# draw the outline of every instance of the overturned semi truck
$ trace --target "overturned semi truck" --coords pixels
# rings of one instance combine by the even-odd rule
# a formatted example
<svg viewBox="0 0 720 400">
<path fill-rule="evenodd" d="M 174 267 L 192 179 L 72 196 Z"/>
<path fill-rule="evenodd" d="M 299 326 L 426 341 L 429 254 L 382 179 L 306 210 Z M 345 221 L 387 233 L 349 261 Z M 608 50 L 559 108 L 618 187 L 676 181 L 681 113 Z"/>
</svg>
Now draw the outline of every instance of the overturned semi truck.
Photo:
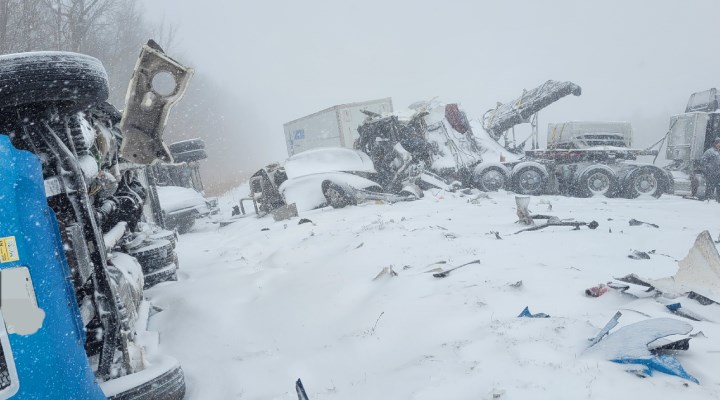
<svg viewBox="0 0 720 400">
<path fill-rule="evenodd" d="M 26 53 L 0 56 L 0 80 L 4 83 L 0 99 L 0 165 L 2 169 L 0 198 L 5 199 L 0 210 L 0 266 L 2 306 L 0 310 L 0 398 L 37 399 L 182 399 L 185 393 L 184 372 L 176 360 L 157 351 L 156 334 L 147 331 L 149 316 L 158 311 L 143 297 L 143 287 L 174 277 L 178 262 L 174 251 L 175 233 L 161 229 L 145 218 L 142 211 L 151 195 L 141 178 L 145 163 L 173 160 L 161 136 L 171 108 L 182 96 L 193 72 L 169 57 L 152 40 L 142 48 L 128 91 L 123 114 L 106 102 L 108 95 L 107 73 L 99 60 L 82 54 L 59 52 Z M 171 75 L 174 86 L 164 91 L 154 85 L 156 76 Z"/>
</svg>

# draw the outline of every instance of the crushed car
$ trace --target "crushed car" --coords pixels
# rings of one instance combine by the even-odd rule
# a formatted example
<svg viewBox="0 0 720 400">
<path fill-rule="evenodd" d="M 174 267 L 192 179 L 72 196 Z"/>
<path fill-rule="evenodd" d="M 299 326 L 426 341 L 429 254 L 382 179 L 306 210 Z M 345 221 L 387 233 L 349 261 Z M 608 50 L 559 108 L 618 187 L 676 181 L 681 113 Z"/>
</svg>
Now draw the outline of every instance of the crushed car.
<svg viewBox="0 0 720 400">
<path fill-rule="evenodd" d="M 345 148 L 319 148 L 299 153 L 287 159 L 284 165 L 277 163 L 271 164 L 257 171 L 249 180 L 250 196 L 240 201 L 239 209 L 235 213 L 247 214 L 243 202 L 252 202 L 256 213 L 259 217 L 272 213 L 278 220 L 298 213 L 326 206 L 341 208 L 367 201 L 376 200 L 391 203 L 414 200 L 423 197 L 422 189 L 416 184 L 420 170 L 405 171 L 389 180 L 385 177 L 379 177 L 373 162 L 368 155 L 362 152 Z M 389 191 L 389 187 L 397 190 Z"/>
</svg>

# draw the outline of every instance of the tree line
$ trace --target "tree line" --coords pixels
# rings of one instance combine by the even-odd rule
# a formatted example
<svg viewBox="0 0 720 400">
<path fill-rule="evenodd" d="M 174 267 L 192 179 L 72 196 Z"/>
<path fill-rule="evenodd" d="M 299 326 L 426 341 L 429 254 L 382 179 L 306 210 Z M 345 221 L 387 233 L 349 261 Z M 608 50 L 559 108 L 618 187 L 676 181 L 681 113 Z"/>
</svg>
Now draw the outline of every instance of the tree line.
<svg viewBox="0 0 720 400">
<path fill-rule="evenodd" d="M 166 52 L 188 66 L 193 66 L 191 60 L 186 60 L 177 50 L 177 30 L 174 26 L 152 23 L 145 16 L 141 1 L 135 0 L 0 0 L 0 54 L 6 54 L 33 51 L 69 51 L 87 54 L 98 58 L 107 69 L 110 85 L 110 102 L 120 109 L 124 108 L 124 100 L 130 78 L 142 45 L 152 38 L 161 45 Z M 248 173 L 234 173 L 247 167 L 245 160 L 234 150 L 248 141 L 245 132 L 255 132 L 248 124 L 255 119 L 240 105 L 241 101 L 235 94 L 202 72 L 197 70 L 184 98 L 172 111 L 165 137 L 167 142 L 199 137 L 205 139 L 210 159 L 203 162 L 202 170 L 206 187 L 211 192 L 221 192 L 237 185 Z M 218 169 L 233 172 L 228 174 L 217 174 Z"/>
<path fill-rule="evenodd" d="M 153 37 L 163 46 L 171 46 L 174 38 L 174 30 L 151 24 L 145 18 L 137 0 L 0 0 L 0 54 L 34 51 L 68 51 L 82 53 L 96 57 L 102 61 L 109 75 L 110 85 L 111 101 L 117 105 L 122 103 L 129 78 L 141 46 L 148 38 Z"/>
</svg>

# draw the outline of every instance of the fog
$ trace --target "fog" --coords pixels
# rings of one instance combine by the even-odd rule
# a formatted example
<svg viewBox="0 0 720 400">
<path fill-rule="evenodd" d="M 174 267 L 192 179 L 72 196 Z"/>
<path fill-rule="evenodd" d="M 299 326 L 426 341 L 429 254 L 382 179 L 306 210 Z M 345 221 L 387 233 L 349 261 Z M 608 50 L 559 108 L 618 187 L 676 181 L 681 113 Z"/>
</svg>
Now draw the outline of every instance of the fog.
<svg viewBox="0 0 720 400">
<path fill-rule="evenodd" d="M 369 1 L 347 2 L 323 0 L 254 2 L 227 0 L 154 0 L 145 3 L 149 18 L 177 27 L 177 41 L 171 51 L 215 84 L 236 96 L 225 119 L 238 121 L 237 128 L 197 134 L 206 138 L 211 159 L 206 162 L 214 171 L 222 165 L 235 183 L 264 164 L 287 157 L 283 133 L 283 123 L 337 104 L 392 96 L 396 110 L 416 101 L 437 96 L 445 102 L 460 102 L 471 117 L 478 118 L 498 101 L 506 102 L 549 79 L 574 81 L 584 89 L 581 97 L 567 97 L 539 113 L 541 136 L 550 122 L 573 120 L 620 120 L 633 122 L 638 148 L 653 143 L 664 135 L 671 115 L 682 112 L 691 92 L 716 86 L 720 55 L 715 49 L 719 37 L 715 22 L 720 12 L 720 2 L 709 0 L 683 2 L 667 0 L 590 2 L 574 0 L 538 1 Z"/>
</svg>

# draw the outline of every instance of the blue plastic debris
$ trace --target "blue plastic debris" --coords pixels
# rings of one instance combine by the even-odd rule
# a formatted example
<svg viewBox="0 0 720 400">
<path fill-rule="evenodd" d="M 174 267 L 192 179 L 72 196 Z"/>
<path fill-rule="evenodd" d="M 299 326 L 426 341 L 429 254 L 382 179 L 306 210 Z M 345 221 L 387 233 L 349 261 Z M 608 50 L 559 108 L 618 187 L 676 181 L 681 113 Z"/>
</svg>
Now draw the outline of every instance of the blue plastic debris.
<svg viewBox="0 0 720 400">
<path fill-rule="evenodd" d="M 681 304 L 679 303 L 672 303 L 674 304 L 669 304 L 665 306 L 670 310 L 670 311 L 675 312 L 681 308 Z"/>
<path fill-rule="evenodd" d="M 551 317 L 547 314 L 543 313 L 532 314 L 529 310 L 529 308 L 527 305 L 523 310 L 518 316 L 518 318 L 522 317 L 533 318 L 547 318 Z"/>
<path fill-rule="evenodd" d="M 636 364 L 645 366 L 644 372 L 648 375 L 652 376 L 652 371 L 655 370 L 670 375 L 677 376 L 681 378 L 689 380 L 699 385 L 699 381 L 694 377 L 686 372 L 677 358 L 669 355 L 660 355 L 649 358 L 624 358 L 610 360 L 613 362 L 624 364 Z"/>
</svg>

